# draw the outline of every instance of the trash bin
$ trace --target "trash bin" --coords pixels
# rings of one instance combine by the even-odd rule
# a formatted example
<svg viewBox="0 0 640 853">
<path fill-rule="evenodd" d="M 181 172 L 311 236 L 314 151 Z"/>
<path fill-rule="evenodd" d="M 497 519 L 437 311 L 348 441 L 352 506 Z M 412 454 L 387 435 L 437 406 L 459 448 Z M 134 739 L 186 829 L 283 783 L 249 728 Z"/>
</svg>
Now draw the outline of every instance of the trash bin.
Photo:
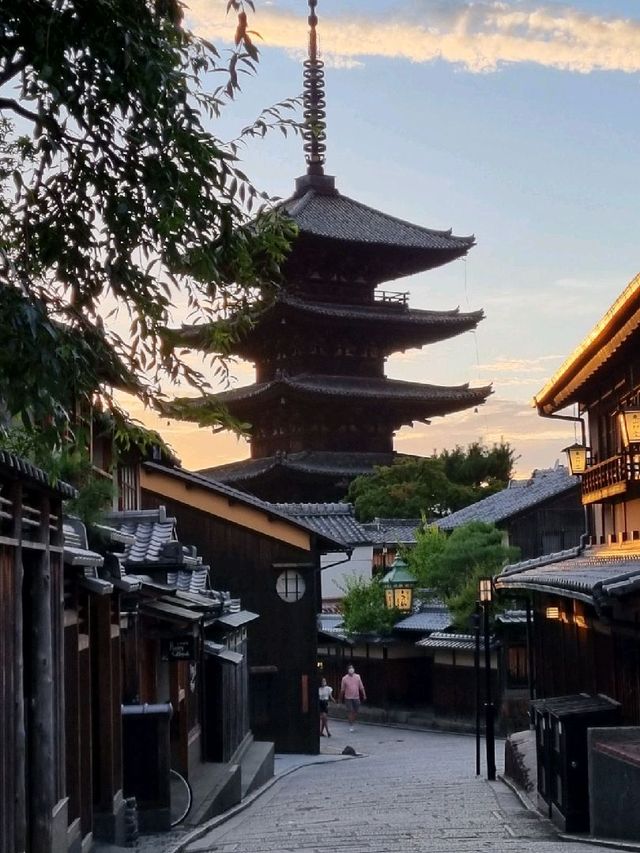
<svg viewBox="0 0 640 853">
<path fill-rule="evenodd" d="M 620 719 L 620 703 L 602 695 L 577 694 L 532 701 L 530 708 L 531 716 L 536 735 L 536 751 L 538 775 L 538 803 L 558 827 L 567 832 L 585 832 L 589 830 L 589 799 L 587 730 L 592 727 L 618 726 Z"/>
<path fill-rule="evenodd" d="M 170 829 L 170 723 L 172 708 L 171 703 L 162 704 L 122 705 L 123 739 L 123 784 L 125 797 L 135 797 L 137 805 L 139 829 L 144 832 L 165 831 Z"/>
</svg>

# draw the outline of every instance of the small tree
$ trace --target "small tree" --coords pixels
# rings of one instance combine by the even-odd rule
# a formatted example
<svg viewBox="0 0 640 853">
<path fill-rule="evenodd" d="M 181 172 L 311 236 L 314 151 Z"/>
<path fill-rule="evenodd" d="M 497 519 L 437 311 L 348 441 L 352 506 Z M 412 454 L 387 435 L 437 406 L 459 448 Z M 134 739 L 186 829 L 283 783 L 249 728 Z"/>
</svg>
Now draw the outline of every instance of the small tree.
<svg viewBox="0 0 640 853">
<path fill-rule="evenodd" d="M 432 591 L 433 595 L 445 601 L 453 614 L 455 627 L 462 629 L 466 628 L 477 597 L 477 581 L 480 576 L 494 576 L 507 564 L 518 559 L 519 549 L 503 544 L 501 532 L 493 525 L 477 522 L 472 522 L 455 529 L 449 536 L 432 526 L 417 532 L 417 546 L 406 555 L 409 567 L 421 586 Z"/>
<path fill-rule="evenodd" d="M 397 611 L 386 608 L 384 592 L 380 578 L 374 578 L 369 581 L 361 577 L 351 575 L 345 577 L 343 589 L 345 595 L 342 602 L 343 625 L 348 634 L 386 634 L 390 633 L 399 615 Z"/>
</svg>

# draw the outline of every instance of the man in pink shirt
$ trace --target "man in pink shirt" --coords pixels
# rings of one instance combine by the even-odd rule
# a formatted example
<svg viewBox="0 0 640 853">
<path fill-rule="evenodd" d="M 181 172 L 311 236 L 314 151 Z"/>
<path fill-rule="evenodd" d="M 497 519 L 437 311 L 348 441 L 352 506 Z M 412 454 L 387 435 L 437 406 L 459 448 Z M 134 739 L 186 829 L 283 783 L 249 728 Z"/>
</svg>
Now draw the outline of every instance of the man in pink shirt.
<svg viewBox="0 0 640 853">
<path fill-rule="evenodd" d="M 346 705 L 350 731 L 354 731 L 354 725 L 360 705 L 360 701 L 366 701 L 366 695 L 364 686 L 360 677 L 355 671 L 353 666 L 349 665 L 346 675 L 342 677 L 340 692 L 340 701 Z"/>
</svg>

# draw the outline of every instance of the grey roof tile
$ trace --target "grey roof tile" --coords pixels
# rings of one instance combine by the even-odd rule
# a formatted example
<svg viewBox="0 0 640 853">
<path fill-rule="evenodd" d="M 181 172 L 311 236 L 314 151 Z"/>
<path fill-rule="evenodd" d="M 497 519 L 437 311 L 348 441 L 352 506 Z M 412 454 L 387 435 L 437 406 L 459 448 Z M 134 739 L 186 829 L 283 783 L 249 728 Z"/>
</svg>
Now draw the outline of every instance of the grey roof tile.
<svg viewBox="0 0 640 853">
<path fill-rule="evenodd" d="M 415 645 L 421 648 L 430 649 L 458 650 L 471 651 L 475 651 L 475 635 L 467 634 L 444 633 L 436 632 L 427 637 L 417 641 Z M 491 649 L 498 648 L 500 644 L 495 637 L 491 637 L 489 645 Z M 480 638 L 480 647 L 484 649 L 484 640 L 482 636 Z"/>
<path fill-rule="evenodd" d="M 355 518 L 352 504 L 346 503 L 277 503 L 273 505 L 292 518 L 300 519 L 323 535 L 330 537 L 349 547 L 369 544 L 370 540 L 362 525 Z"/>
<path fill-rule="evenodd" d="M 61 480 L 55 481 L 44 471 L 20 456 L 6 450 L 0 449 L 0 466 L 13 476 L 19 475 L 19 477 L 45 488 L 65 499 L 75 497 L 77 493 L 75 488 Z"/>
<path fill-rule="evenodd" d="M 181 468 L 163 466 L 157 463 L 148 462 L 144 464 L 145 469 L 166 475 L 220 494 L 237 503 L 252 506 L 270 515 L 287 521 L 310 532 L 318 534 L 316 527 L 311 526 L 302 518 L 296 518 L 282 511 L 277 504 L 268 502 L 228 485 L 213 477 L 202 472 L 191 472 Z M 321 534 L 325 538 L 326 544 L 338 546 L 333 549 L 338 551 L 343 543 L 338 540 L 333 540 L 330 535 Z M 218 469 L 210 469 L 213 473 Z"/>
<path fill-rule="evenodd" d="M 454 251 L 463 256 L 474 244 L 474 237 L 459 237 L 452 235 L 451 230 L 441 231 L 425 228 L 383 213 L 339 193 L 325 194 L 309 189 L 305 194 L 283 201 L 281 205 L 304 233 L 346 242 L 354 242 L 385 246 L 420 249 Z"/>
<path fill-rule="evenodd" d="M 431 414 L 444 414 L 441 406 L 446 406 L 446 412 L 457 411 L 459 407 L 481 404 L 492 392 L 491 386 L 486 386 L 470 388 L 468 384 L 456 386 L 443 386 L 385 378 L 305 374 L 285 376 L 266 382 L 256 383 L 216 394 L 182 400 L 194 413 L 208 406 L 212 400 L 225 405 L 268 398 L 285 393 L 314 397 L 339 398 L 346 397 L 363 401 L 383 399 L 389 403 L 396 402 L 401 404 L 412 403 L 435 407 Z"/>
<path fill-rule="evenodd" d="M 503 590 L 522 589 L 552 592 L 562 596 L 579 598 L 588 601 L 602 601 L 640 592 L 640 551 L 634 551 L 630 549 L 588 548 L 583 550 L 576 548 L 539 558 L 507 566 L 496 578 L 496 587 Z"/>
<path fill-rule="evenodd" d="M 278 467 L 296 472 L 316 474 L 355 476 L 371 472 L 375 466 L 392 464 L 394 460 L 407 457 L 392 453 L 369 453 L 318 451 L 302 451 L 297 453 L 284 454 L 258 459 L 249 459 L 201 470 L 199 475 L 224 483 L 248 481 L 258 478 Z"/>
<path fill-rule="evenodd" d="M 450 530 L 472 521 L 495 523 L 512 517 L 523 511 L 572 489 L 579 490 L 579 478 L 572 476 L 562 465 L 554 468 L 534 471 L 531 478 L 524 480 L 512 480 L 507 488 L 434 522 L 440 529 Z"/>
<path fill-rule="evenodd" d="M 411 615 L 401 620 L 394 625 L 394 630 L 405 631 L 441 632 L 451 627 L 452 623 L 451 615 L 446 607 L 433 607 L 431 608 L 425 608 L 422 612 Z"/>
<path fill-rule="evenodd" d="M 387 545 L 412 545 L 416 543 L 416 533 L 422 524 L 422 519 L 384 518 L 377 518 L 372 522 L 363 523 L 364 528 L 374 544 Z"/>
</svg>

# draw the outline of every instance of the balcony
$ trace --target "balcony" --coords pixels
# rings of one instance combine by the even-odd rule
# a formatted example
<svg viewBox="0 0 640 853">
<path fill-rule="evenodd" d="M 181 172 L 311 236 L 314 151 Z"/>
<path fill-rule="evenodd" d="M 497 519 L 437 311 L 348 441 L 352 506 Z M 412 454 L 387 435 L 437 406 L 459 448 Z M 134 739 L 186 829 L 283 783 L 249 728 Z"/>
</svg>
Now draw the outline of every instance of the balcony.
<svg viewBox="0 0 640 853">
<path fill-rule="evenodd" d="M 640 452 L 634 449 L 633 453 L 623 453 L 609 458 L 591 466 L 587 469 L 582 478 L 582 504 L 596 503 L 626 492 L 630 483 L 640 482 Z"/>
<path fill-rule="evenodd" d="M 381 303 L 387 306 L 396 306 L 401 308 L 405 308 L 408 306 L 409 292 L 399 292 L 380 290 L 374 290 L 374 301 L 377 303 Z"/>
</svg>

